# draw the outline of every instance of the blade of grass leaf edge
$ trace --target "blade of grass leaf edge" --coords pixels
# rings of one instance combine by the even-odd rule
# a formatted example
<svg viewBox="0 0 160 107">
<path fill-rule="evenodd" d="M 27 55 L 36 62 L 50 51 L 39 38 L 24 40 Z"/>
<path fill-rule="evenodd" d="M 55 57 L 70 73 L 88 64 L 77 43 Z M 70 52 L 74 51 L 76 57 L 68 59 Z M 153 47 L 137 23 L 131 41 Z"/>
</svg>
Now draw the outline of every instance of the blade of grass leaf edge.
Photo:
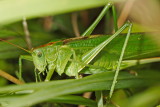
<svg viewBox="0 0 160 107">
<path fill-rule="evenodd" d="M 52 86 L 51 84 L 54 84 L 54 82 L 48 82 L 48 84 L 51 83 L 50 85 L 49 87 L 44 88 L 44 87 L 38 90 L 31 94 L 22 96 L 14 99 L 13 101 L 10 101 L 8 107 L 14 106 L 19 107 L 26 105 L 31 105 L 46 101 L 52 98 L 59 96 L 71 94 L 80 93 L 88 91 L 105 90 L 109 90 L 112 82 L 114 73 L 112 72 L 106 72 L 104 73 L 96 74 L 82 79 L 74 80 L 63 83 L 65 84 L 54 85 Z M 160 76 L 158 72 L 148 71 L 150 72 L 140 72 L 137 76 L 130 74 L 127 72 L 121 72 L 118 79 L 118 83 L 116 85 L 115 89 L 124 88 L 139 87 L 143 87 L 149 85 L 151 85 L 157 83 L 160 79 L 159 75 Z M 31 84 L 28 84 L 28 88 L 29 86 Z M 18 87 L 23 87 L 22 85 Z M 44 97 L 39 97 L 39 96 L 43 96 Z M 19 103 L 20 102 L 22 103 Z"/>
</svg>

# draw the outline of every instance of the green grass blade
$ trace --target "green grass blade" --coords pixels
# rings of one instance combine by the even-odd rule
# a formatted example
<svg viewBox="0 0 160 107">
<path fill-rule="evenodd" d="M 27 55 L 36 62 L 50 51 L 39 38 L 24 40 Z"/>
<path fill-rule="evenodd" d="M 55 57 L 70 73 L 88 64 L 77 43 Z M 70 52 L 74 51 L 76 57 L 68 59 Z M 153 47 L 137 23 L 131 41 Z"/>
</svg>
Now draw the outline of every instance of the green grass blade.
<svg viewBox="0 0 160 107">
<path fill-rule="evenodd" d="M 8 103 L 9 103 L 8 107 L 12 107 L 14 106 L 19 107 L 24 106 L 29 104 L 30 105 L 36 104 L 41 102 L 48 101 L 49 99 L 64 95 L 72 94 L 76 93 L 80 93 L 88 91 L 108 90 L 109 90 L 113 80 L 114 72 L 103 72 L 105 73 L 96 74 L 82 79 L 74 80 L 53 81 L 49 82 L 39 83 L 26 84 L 18 86 L 1 87 L 0 89 L 0 93 L 4 93 L 8 92 L 8 93 L 20 90 L 33 90 L 33 93 L 27 95 L 23 95 L 19 97 L 13 99 L 12 102 L 10 99 Z M 156 72 L 151 71 L 147 72 L 141 72 L 137 75 L 139 76 L 135 76 L 126 72 L 122 72 L 119 74 L 118 81 L 119 81 L 116 86 L 115 89 L 123 88 L 140 87 L 146 86 L 152 84 L 158 83 L 160 78 L 159 72 Z M 0 101 L 4 101 L 3 97 L 2 99 L 1 97 Z M 43 96 L 44 97 L 39 97 L 39 96 Z M 5 100 L 7 101 L 6 97 Z"/>
<path fill-rule="evenodd" d="M 96 91 L 95 93 L 96 97 L 97 105 L 99 107 L 103 107 L 103 92 L 101 91 Z"/>
<path fill-rule="evenodd" d="M 97 103 L 95 101 L 85 98 L 84 98 L 80 96 L 71 95 L 67 95 L 65 96 L 61 96 L 53 98 L 55 99 L 51 99 L 47 102 L 52 102 L 56 103 L 54 102 L 59 103 L 65 103 L 70 104 L 83 105 L 91 107 L 97 107 Z"/>
<path fill-rule="evenodd" d="M 97 107 L 97 103 L 94 101 L 90 99 L 85 98 L 80 96 L 70 95 L 66 95 L 64 96 L 60 96 L 53 98 L 50 99 L 46 102 L 51 103 L 61 103 L 72 104 L 79 105 L 83 105 L 91 107 Z M 8 101 L 13 101 L 13 99 L 19 97 L 17 96 L 21 97 L 23 95 L 21 94 L 26 94 L 28 93 L 22 93 L 20 94 L 15 96 L 9 97 L 2 97 L 4 98 L 0 101 L 2 102 L 7 100 Z"/>
<path fill-rule="evenodd" d="M 70 12 L 75 11 L 87 9 L 104 5 L 107 3 L 107 0 L 71 0 L 61 0 L 61 2 L 58 0 L 2 0 L 4 1 L 0 1 L 0 14 L 4 14 L 0 17 L 0 21 L 1 25 L 7 24 L 10 23 L 21 20 L 24 16 L 27 18 L 33 18 L 37 17 L 50 15 L 54 15 L 62 13 Z M 10 14 L 13 13 L 15 14 Z M 115 1 L 117 0 L 113 0 Z"/>
</svg>

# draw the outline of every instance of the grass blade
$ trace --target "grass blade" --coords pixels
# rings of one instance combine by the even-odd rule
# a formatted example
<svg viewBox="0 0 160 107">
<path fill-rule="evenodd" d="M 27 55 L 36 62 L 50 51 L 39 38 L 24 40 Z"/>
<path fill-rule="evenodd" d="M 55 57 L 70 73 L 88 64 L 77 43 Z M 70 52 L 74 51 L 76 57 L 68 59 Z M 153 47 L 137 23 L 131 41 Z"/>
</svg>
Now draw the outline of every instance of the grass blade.
<svg viewBox="0 0 160 107">
<path fill-rule="evenodd" d="M 31 105 L 46 101 L 52 98 L 58 97 L 59 96 L 85 92 L 90 91 L 107 90 L 105 89 L 109 90 L 113 80 L 114 72 L 105 72 L 103 73 L 92 75 L 82 79 L 72 80 L 63 80 L 47 82 L 27 84 L 18 86 L 14 86 L 6 87 L 0 89 L 0 93 L 12 92 L 20 90 L 34 90 L 33 93 L 25 95 L 15 98 L 11 101 L 7 102 L 9 103 L 8 107 L 14 106 L 19 107 L 27 105 Z M 115 89 L 124 88 L 139 87 L 143 87 L 149 85 L 154 84 L 158 82 L 160 78 L 159 76 L 160 76 L 158 72 L 154 72 L 150 71 L 148 72 L 140 72 L 138 75 L 138 76 L 133 75 L 126 72 L 122 72 L 119 74 L 118 81 L 119 81 L 116 86 Z M 0 100 L 0 101 L 4 101 L 4 95 Z M 44 97 L 39 97 L 39 96 L 43 96 Z"/>
</svg>

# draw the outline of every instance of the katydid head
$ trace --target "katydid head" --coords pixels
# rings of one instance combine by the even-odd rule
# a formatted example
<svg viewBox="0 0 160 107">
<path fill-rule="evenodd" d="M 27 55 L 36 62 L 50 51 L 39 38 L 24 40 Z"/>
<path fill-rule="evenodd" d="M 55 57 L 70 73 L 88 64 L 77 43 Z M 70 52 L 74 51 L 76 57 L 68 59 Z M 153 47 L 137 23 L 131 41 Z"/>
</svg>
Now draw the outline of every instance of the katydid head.
<svg viewBox="0 0 160 107">
<path fill-rule="evenodd" d="M 34 64 L 36 68 L 37 69 L 41 72 L 43 72 L 46 68 L 47 65 L 44 54 L 42 49 L 39 48 L 35 49 L 37 48 L 30 50 L 28 50 L 24 48 L 12 43 L 2 39 L 0 39 L 0 40 L 5 42 L 16 47 L 25 51 L 28 53 L 30 53 L 32 56 Z"/>
<path fill-rule="evenodd" d="M 34 49 L 32 52 L 32 54 L 33 62 L 36 68 L 37 69 L 41 72 L 44 72 L 46 68 L 47 64 L 44 53 L 42 49 L 38 48 L 39 49 Z"/>
</svg>

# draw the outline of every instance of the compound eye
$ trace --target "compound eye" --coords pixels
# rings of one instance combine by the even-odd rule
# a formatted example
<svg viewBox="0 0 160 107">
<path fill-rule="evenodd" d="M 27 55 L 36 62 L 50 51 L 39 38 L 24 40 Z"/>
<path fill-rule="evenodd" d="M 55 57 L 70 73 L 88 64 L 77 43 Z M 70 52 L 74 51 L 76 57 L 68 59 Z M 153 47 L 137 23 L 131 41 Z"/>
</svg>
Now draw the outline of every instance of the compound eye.
<svg viewBox="0 0 160 107">
<path fill-rule="evenodd" d="M 42 57 L 42 52 L 38 52 L 37 55 L 39 58 Z"/>
</svg>

